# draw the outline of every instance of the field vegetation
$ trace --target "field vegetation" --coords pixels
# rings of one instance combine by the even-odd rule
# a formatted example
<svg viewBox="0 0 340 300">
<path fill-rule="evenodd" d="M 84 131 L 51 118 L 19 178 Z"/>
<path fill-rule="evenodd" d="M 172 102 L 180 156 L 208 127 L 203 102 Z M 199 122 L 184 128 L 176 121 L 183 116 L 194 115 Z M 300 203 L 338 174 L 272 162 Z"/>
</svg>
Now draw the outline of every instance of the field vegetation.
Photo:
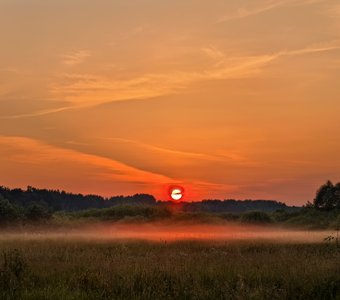
<svg viewBox="0 0 340 300">
<path fill-rule="evenodd" d="M 187 241 L 169 242 L 117 241 L 77 239 L 56 239 L 46 236 L 36 239 L 9 239 L 0 241 L 0 299 L 7 299 L 340 299 L 340 250 L 335 243 L 316 243 L 278 244 L 255 241 L 239 242 L 221 241 L 217 242 Z"/>
</svg>

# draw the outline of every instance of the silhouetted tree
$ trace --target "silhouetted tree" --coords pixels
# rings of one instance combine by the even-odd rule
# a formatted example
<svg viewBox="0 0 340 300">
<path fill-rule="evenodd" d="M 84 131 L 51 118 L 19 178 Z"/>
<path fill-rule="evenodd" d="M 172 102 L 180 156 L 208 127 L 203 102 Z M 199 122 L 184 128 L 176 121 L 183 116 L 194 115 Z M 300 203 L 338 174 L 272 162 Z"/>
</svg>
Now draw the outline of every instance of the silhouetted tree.
<svg viewBox="0 0 340 300">
<path fill-rule="evenodd" d="M 340 209 L 340 183 L 337 183 L 334 188 L 335 188 L 335 207 L 338 209 Z"/>
<path fill-rule="evenodd" d="M 1 186 L 0 187 L 0 194 L 11 203 L 27 209 L 32 203 L 38 204 L 44 207 L 48 207 L 48 210 L 53 211 L 76 211 L 94 208 L 106 208 L 118 205 L 156 205 L 156 200 L 152 195 L 144 194 L 138 194 L 131 196 L 119 196 L 108 199 L 98 195 L 87 195 L 68 193 L 64 191 L 56 190 L 39 189 L 29 186 L 28 186 L 26 190 L 18 189 L 11 189 Z"/>
<path fill-rule="evenodd" d="M 316 196 L 313 203 L 315 208 L 330 210 L 328 209 L 340 208 L 340 182 L 335 185 L 330 181 L 329 180 L 319 188 L 316 194 Z"/>
</svg>

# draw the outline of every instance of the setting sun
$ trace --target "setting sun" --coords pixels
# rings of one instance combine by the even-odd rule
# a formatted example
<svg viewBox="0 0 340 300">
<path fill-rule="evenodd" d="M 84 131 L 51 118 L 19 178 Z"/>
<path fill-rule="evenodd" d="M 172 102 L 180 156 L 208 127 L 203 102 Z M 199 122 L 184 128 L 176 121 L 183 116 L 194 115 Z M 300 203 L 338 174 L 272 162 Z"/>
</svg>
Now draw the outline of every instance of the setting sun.
<svg viewBox="0 0 340 300">
<path fill-rule="evenodd" d="M 340 137 L 340 0 L 139 0 L 0 0 L 0 299 L 138 299 L 142 300 L 183 299 L 311 299 L 340 300 Z"/>
<path fill-rule="evenodd" d="M 177 201 L 181 200 L 183 197 L 183 195 L 184 191 L 182 187 L 174 187 L 170 188 L 170 196 L 172 200 Z"/>
</svg>

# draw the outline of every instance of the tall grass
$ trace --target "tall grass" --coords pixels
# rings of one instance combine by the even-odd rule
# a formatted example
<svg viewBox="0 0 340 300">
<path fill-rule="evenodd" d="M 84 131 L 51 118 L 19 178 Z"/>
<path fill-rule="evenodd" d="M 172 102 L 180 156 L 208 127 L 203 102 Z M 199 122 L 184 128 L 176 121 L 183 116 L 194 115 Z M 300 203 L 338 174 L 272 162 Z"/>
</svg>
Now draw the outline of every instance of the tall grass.
<svg viewBox="0 0 340 300">
<path fill-rule="evenodd" d="M 44 238 L 40 240 L 2 240 L 0 247 L 0 299 L 7 299 L 340 299 L 340 250 L 333 244 L 278 244 L 255 242 L 184 242 L 164 243 L 85 240 L 59 240 Z"/>
</svg>

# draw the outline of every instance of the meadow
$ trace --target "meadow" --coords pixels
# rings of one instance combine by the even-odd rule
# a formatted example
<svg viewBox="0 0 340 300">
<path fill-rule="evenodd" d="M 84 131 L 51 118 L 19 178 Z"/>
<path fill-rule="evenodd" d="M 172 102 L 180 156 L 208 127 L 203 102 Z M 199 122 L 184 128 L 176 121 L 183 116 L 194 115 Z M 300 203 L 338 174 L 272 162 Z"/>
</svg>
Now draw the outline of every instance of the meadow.
<svg viewBox="0 0 340 300">
<path fill-rule="evenodd" d="M 339 199 L 340 183 L 335 186 L 328 182 L 318 190 L 314 203 L 308 203 L 303 207 L 289 207 L 280 202 L 259 200 L 254 201 L 216 200 L 188 203 L 157 202 L 153 196 L 139 194 L 129 197 L 115 197 L 106 200 L 100 196 L 73 194 L 58 191 L 40 190 L 30 187 L 25 190 L 0 188 L 0 299 L 153 299 L 269 299 L 340 299 L 340 204 Z"/>
<path fill-rule="evenodd" d="M 97 228 L 71 231 L 38 231 L 2 232 L 0 236 L 0 299 L 7 299 L 340 299 L 340 249 L 334 239 L 324 240 L 330 232 L 309 232 L 309 239 L 308 232 L 298 231 L 293 238 L 293 231 L 276 233 L 265 228 L 245 228 L 243 232 L 254 232 L 253 236 L 237 234 L 237 227 L 228 228 L 235 235 L 225 236 L 208 235 L 204 239 L 200 227 L 191 230 L 187 228 L 187 236 L 179 236 L 175 234 L 182 231 L 184 227 L 169 230 L 168 224 L 158 231 L 159 235 L 127 236 L 127 227 L 104 229 Z M 216 232 L 222 228 L 205 226 L 207 232 Z M 156 231 L 141 227 L 140 232 L 152 233 Z M 131 228 L 130 232 L 135 232 L 136 228 Z"/>
</svg>

